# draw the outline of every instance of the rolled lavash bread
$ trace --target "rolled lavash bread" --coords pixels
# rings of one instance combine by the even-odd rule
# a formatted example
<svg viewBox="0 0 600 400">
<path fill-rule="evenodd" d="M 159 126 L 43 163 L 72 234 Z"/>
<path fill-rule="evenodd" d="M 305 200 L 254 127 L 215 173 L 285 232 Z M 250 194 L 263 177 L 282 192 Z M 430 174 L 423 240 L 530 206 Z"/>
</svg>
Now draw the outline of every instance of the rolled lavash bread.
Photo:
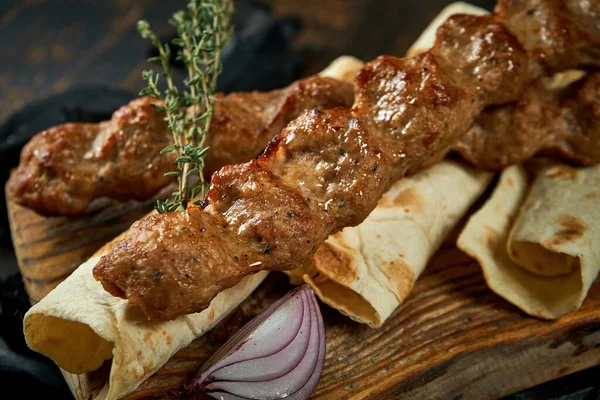
<svg viewBox="0 0 600 400">
<path fill-rule="evenodd" d="M 91 258 L 76 269 L 73 273 L 26 313 L 24 320 L 24 334 L 29 347 L 51 358 L 63 370 L 76 374 L 88 373 L 97 370 L 107 360 L 111 360 L 109 379 L 97 398 L 104 399 L 117 399 L 132 392 L 163 365 L 179 350 L 187 346 L 195 339 L 211 329 L 251 294 L 267 275 L 266 270 L 246 277 L 234 287 L 219 293 L 211 302 L 209 307 L 200 313 L 182 316 L 172 321 L 149 321 L 139 309 L 128 306 L 127 300 L 114 297 L 103 289 L 102 285 L 93 278 L 92 271 L 101 256 L 109 252 L 121 237 L 119 236 L 96 252 Z M 321 75 L 347 81 L 351 81 L 363 64 L 354 57 L 344 56 L 335 60 Z"/>
<path fill-rule="evenodd" d="M 406 298 L 431 257 L 437 250 L 445 237 L 489 184 L 492 174 L 474 170 L 456 162 L 445 161 L 417 174 L 403 179 L 397 183 L 383 196 L 378 206 L 363 223 L 356 227 L 348 228 L 330 237 L 317 251 L 311 263 L 288 273 L 293 284 L 308 283 L 322 301 L 355 320 L 378 328 Z M 432 22 L 408 51 L 409 57 L 424 51 L 433 45 L 437 29 L 449 16 L 460 13 L 485 14 L 486 10 L 461 2 L 448 5 Z"/>
<path fill-rule="evenodd" d="M 491 173 L 472 169 L 455 161 L 443 161 L 415 175 L 400 180 L 383 196 L 375 210 L 359 226 L 347 228 L 331 237 L 317 250 L 311 265 L 292 271 L 291 278 L 294 283 L 307 282 L 321 300 L 354 320 L 375 327 L 379 327 L 406 298 L 431 257 L 438 249 L 445 237 L 487 187 L 492 177 Z"/>
<path fill-rule="evenodd" d="M 492 195 L 479 211 L 472 216 L 459 237 L 457 246 L 479 261 L 487 283 L 492 290 L 528 314 L 545 319 L 554 319 L 579 309 L 600 269 L 600 166 L 585 168 L 574 168 L 564 165 L 550 165 L 539 171 L 529 191 L 526 172 L 521 166 L 513 166 L 503 171 L 499 182 Z"/>
<path fill-rule="evenodd" d="M 116 399 L 134 391 L 139 384 L 159 369 L 170 357 L 197 337 L 209 330 L 234 309 L 260 284 L 268 273 L 264 272 L 246 277 L 236 286 L 220 293 L 203 312 L 184 316 L 172 321 L 162 322 L 148 320 L 141 310 L 129 306 L 127 300 L 110 295 L 93 276 L 92 270 L 96 263 L 121 239 L 120 235 L 101 249 L 26 313 L 24 320 L 24 334 L 29 347 L 49 357 L 64 370 L 77 374 L 93 371 L 101 367 L 105 360 L 112 359 L 109 381 L 99 398 Z"/>
<path fill-rule="evenodd" d="M 114 297 L 104 290 L 101 284 L 93 278 L 92 268 L 119 238 L 119 236 L 79 267 L 74 273 L 29 310 L 24 319 L 24 334 L 29 347 L 49 357 L 64 370 L 77 374 L 93 371 L 101 367 L 105 360 L 112 359 L 109 381 L 98 398 L 116 399 L 134 391 L 138 385 L 159 369 L 171 356 L 213 327 L 241 303 L 262 281 L 268 275 L 264 271 L 244 278 L 239 284 L 218 294 L 206 310 L 199 313 L 182 316 L 173 321 L 161 322 L 148 320 L 141 310 L 128 306 L 127 300 Z"/>
</svg>

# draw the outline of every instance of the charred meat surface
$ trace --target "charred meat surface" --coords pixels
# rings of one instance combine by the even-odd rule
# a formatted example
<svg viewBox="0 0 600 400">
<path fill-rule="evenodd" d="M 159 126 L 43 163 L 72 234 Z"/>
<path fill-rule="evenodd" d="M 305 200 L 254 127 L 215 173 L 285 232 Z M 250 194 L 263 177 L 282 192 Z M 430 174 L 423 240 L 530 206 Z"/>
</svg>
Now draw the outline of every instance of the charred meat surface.
<svg viewBox="0 0 600 400">
<path fill-rule="evenodd" d="M 99 197 L 107 197 L 123 201 L 131 199 L 143 200 L 151 197 L 171 181 L 162 174 L 172 169 L 173 153 L 158 157 L 158 151 L 172 142 L 160 115 L 149 107 L 150 99 L 139 99 L 121 108 L 110 121 L 99 124 L 65 124 L 39 134 L 24 148 L 19 168 L 12 174 L 8 189 L 15 200 L 43 214 L 50 215 L 79 215 L 85 213 L 91 201 Z M 206 171 L 210 174 L 225 165 L 247 161 L 261 152 L 271 138 L 304 110 L 314 107 L 322 109 L 351 105 L 352 97 L 350 85 L 314 77 L 297 82 L 286 89 L 265 93 L 242 93 L 221 97 L 217 104 L 210 135 Z M 534 78 L 582 65 L 599 67 L 600 54 L 599 38 L 600 2 L 580 0 L 499 0 L 493 20 L 500 21 L 509 32 L 516 36 L 528 54 L 528 78 Z M 439 40 L 458 40 L 438 46 L 438 50 L 447 52 L 437 59 L 445 74 L 450 74 L 466 62 L 462 57 L 475 57 L 485 53 L 486 60 L 481 59 L 482 70 L 472 71 L 476 75 L 456 74 L 456 79 L 479 80 L 487 68 L 502 58 L 501 49 L 489 49 L 492 32 L 474 31 L 472 36 L 454 36 L 442 33 Z M 511 110 L 519 114 L 512 123 L 517 127 L 519 118 L 527 111 L 539 116 L 532 100 L 525 95 L 519 105 L 483 118 L 484 131 L 489 132 L 492 123 L 499 123 L 493 130 L 505 130 Z M 584 164 L 590 163 L 589 158 L 573 156 L 576 137 L 569 142 L 547 146 L 557 150 L 550 153 Z M 491 160 L 481 161 L 487 157 L 461 143 L 457 148 L 468 159 L 485 168 L 497 168 Z M 407 172 L 412 173 L 437 162 L 445 156 L 446 151 L 438 151 Z M 509 138 L 513 145 L 520 143 L 518 138 Z M 481 145 L 481 141 L 471 140 L 474 145 Z"/>
<path fill-rule="evenodd" d="M 175 153 L 160 155 L 160 150 L 172 143 L 172 138 L 163 119 L 164 115 L 152 107 L 153 99 L 146 97 L 133 101 L 117 110 L 110 120 L 96 124 L 68 123 L 47 130 L 35 136 L 23 149 L 19 167 L 12 172 L 8 185 L 9 192 L 16 201 L 44 215 L 79 215 L 85 213 L 93 199 L 105 197 L 123 201 L 148 199 L 173 180 L 173 177 L 164 177 L 164 173 L 173 169 Z M 207 145 L 212 149 L 207 153 L 206 172 L 210 174 L 227 164 L 244 162 L 260 154 L 272 137 L 281 132 L 285 125 L 306 109 L 351 106 L 353 99 L 352 85 L 329 78 L 311 77 L 296 82 L 284 89 L 267 92 L 236 93 L 220 97 L 216 104 Z"/>
</svg>

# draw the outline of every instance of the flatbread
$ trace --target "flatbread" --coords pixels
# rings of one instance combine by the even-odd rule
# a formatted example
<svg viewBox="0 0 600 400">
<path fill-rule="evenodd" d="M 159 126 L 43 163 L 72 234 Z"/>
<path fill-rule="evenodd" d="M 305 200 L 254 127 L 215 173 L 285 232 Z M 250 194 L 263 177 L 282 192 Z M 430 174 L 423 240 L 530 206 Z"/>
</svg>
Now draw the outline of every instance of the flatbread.
<svg viewBox="0 0 600 400">
<path fill-rule="evenodd" d="M 246 277 L 237 285 L 218 294 L 207 309 L 200 313 L 183 316 L 173 321 L 161 322 L 149 321 L 139 309 L 128 306 L 127 300 L 111 296 L 92 276 L 92 270 L 102 255 L 108 253 L 121 238 L 117 237 L 102 248 L 38 303 L 27 312 L 24 319 L 24 334 L 29 347 L 51 358 L 64 370 L 76 374 L 87 373 L 97 370 L 109 359 L 111 377 L 98 398 L 116 399 L 132 392 L 145 380 L 167 362 L 172 355 L 212 328 L 251 294 L 267 275 L 265 271 Z M 334 61 L 321 75 L 351 81 L 364 63 L 352 57 L 344 56 Z"/>
<path fill-rule="evenodd" d="M 69 372 L 78 374 L 93 371 L 101 367 L 105 360 L 112 360 L 109 381 L 104 393 L 106 399 L 116 399 L 134 391 L 139 384 L 159 369 L 169 358 L 196 338 L 212 328 L 242 302 L 262 281 L 267 275 L 265 271 L 244 278 L 238 285 L 220 293 L 203 312 L 184 316 L 168 322 L 149 321 L 140 309 L 129 306 L 127 300 L 112 296 L 102 288 L 101 284 L 93 278 L 92 269 L 106 251 L 121 238 L 118 237 L 83 264 L 68 278 L 28 311 L 24 319 L 25 338 L 29 347 L 53 359 L 60 367 Z"/>
<path fill-rule="evenodd" d="M 308 283 L 321 300 L 354 320 L 375 327 L 381 326 L 391 314 L 408 295 L 418 277 L 447 234 L 484 190 L 491 179 L 491 174 L 471 169 L 461 164 L 446 161 L 414 176 L 402 179 L 385 195 L 371 215 L 359 227 L 347 228 L 328 239 L 317 251 L 312 263 L 288 273 L 293 284 Z M 408 57 L 430 49 L 433 44 L 438 27 L 451 15 L 461 13 L 481 15 L 488 11 L 459 1 L 444 8 L 407 52 Z"/>
<path fill-rule="evenodd" d="M 564 165 L 552 165 L 541 169 L 529 190 L 526 172 L 521 166 L 513 166 L 504 171 L 493 194 L 480 210 L 472 216 L 459 237 L 457 244 L 459 248 L 479 261 L 487 283 L 492 290 L 528 314 L 545 319 L 554 319 L 579 309 L 600 269 L 600 166 L 585 168 L 574 168 Z"/>
<path fill-rule="evenodd" d="M 328 77 L 348 82 L 353 82 L 354 78 L 360 69 L 364 67 L 365 63 L 362 61 L 352 56 L 341 56 L 336 59 L 327 67 L 318 74 L 323 77 Z"/>
<path fill-rule="evenodd" d="M 444 238 L 465 214 L 471 205 L 484 191 L 492 178 L 492 173 L 475 170 L 455 161 L 443 161 L 413 176 L 400 180 L 383 196 L 375 210 L 359 226 L 347 228 L 329 238 L 316 252 L 312 265 L 293 271 L 292 278 L 297 284 L 301 280 L 309 284 L 321 300 L 354 320 L 375 327 L 379 327 L 406 298 L 431 257 L 439 248 Z"/>
<path fill-rule="evenodd" d="M 169 322 L 148 321 L 138 309 L 128 306 L 127 301 L 110 296 L 92 276 L 91 271 L 101 256 L 117 242 L 118 238 L 100 250 L 47 296 L 29 310 L 24 319 L 25 337 L 30 347 L 52 358 L 60 367 L 76 373 L 92 371 L 110 362 L 110 378 L 99 398 L 115 399 L 132 392 L 176 352 L 213 327 L 251 293 L 266 276 L 265 272 L 247 277 L 238 285 L 219 294 L 202 313 L 185 316 Z M 315 259 L 315 263 L 306 267 L 304 272 L 317 270 L 318 274 L 303 273 L 295 279 L 310 282 L 321 299 L 357 320 L 378 327 L 408 294 L 414 282 L 445 235 L 488 184 L 491 174 L 484 172 L 477 172 L 454 162 L 445 162 L 397 184 L 385 197 L 369 222 L 356 229 L 359 235 L 366 235 L 367 239 L 359 238 L 366 245 L 364 254 L 351 253 L 357 262 L 365 262 L 356 270 L 355 279 L 342 280 L 343 274 L 332 273 L 332 264 L 322 263 L 329 247 L 349 249 L 356 244 L 356 233 L 345 231 L 331 238 Z M 351 80 L 363 64 L 354 58 L 344 58 L 325 70 L 322 75 Z M 379 232 L 386 232 L 386 240 L 378 243 Z M 411 194 L 416 192 L 421 200 L 410 202 Z M 328 283 L 334 284 L 330 290 Z"/>
</svg>

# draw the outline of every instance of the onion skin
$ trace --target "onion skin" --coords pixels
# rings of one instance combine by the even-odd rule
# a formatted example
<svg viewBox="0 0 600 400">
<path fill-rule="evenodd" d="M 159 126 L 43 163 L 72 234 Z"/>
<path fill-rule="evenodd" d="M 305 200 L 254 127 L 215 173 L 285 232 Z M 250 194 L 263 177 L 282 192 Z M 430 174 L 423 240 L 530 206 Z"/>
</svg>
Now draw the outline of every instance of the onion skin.
<svg viewBox="0 0 600 400">
<path fill-rule="evenodd" d="M 231 337 L 229 341 L 211 357 L 192 381 L 178 394 L 189 396 L 198 396 L 226 400 L 240 400 L 251 399 L 272 400 L 279 399 L 306 400 L 318 385 L 323 369 L 326 350 L 324 323 L 314 292 L 306 284 L 298 288 L 293 290 L 257 316 Z"/>
<path fill-rule="evenodd" d="M 317 366 L 309 379 L 306 383 L 300 390 L 288 397 L 289 400 L 304 400 L 309 398 L 309 397 L 315 389 L 321 377 L 323 371 L 326 352 L 325 330 L 321 313 L 317 311 L 316 315 L 318 319 L 317 321 L 320 338 L 322 338 L 319 342 L 319 350 Z M 314 306 L 318 309 L 318 304 L 316 299 L 313 295 Z"/>
<path fill-rule="evenodd" d="M 287 373 L 292 369 L 297 367 L 302 360 L 304 354 L 308 348 L 310 336 L 302 334 L 303 331 L 310 331 L 311 327 L 310 308 L 303 304 L 303 317 L 301 323 L 293 340 L 286 346 L 271 355 L 239 362 L 219 368 L 212 373 L 216 380 L 231 380 L 234 376 L 239 381 L 244 381 L 269 380 L 277 378 Z"/>
</svg>

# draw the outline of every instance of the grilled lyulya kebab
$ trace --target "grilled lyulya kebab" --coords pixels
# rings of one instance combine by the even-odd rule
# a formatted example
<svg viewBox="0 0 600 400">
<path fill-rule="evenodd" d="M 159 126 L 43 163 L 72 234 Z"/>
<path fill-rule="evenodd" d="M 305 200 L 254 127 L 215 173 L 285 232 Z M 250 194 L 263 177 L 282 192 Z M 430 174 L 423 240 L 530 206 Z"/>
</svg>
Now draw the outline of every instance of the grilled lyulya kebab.
<svg viewBox="0 0 600 400">
<path fill-rule="evenodd" d="M 13 199 L 44 215 L 75 215 L 85 214 L 94 198 L 107 197 L 123 201 L 148 199 L 173 180 L 163 175 L 173 166 L 174 154 L 160 154 L 160 150 L 172 142 L 161 113 L 149 105 L 154 102 L 149 96 L 133 101 L 119 109 L 109 121 L 98 124 L 69 123 L 52 128 L 37 135 L 24 148 L 20 166 L 13 172 L 8 186 Z M 560 157 L 581 165 L 595 164 L 600 155 L 599 108 L 600 77 L 598 72 L 589 72 L 584 78 L 565 88 L 549 88 L 542 82 L 533 82 L 517 102 L 489 107 L 478 117 L 467 133 L 458 140 L 452 149 L 477 168 L 498 170 L 502 166 L 519 162 L 535 154 L 547 154 Z M 247 161 L 260 153 L 280 128 L 299 115 L 302 110 L 316 107 L 321 109 L 351 104 L 351 85 L 337 80 L 312 77 L 294 83 L 285 89 L 266 93 L 238 93 L 223 97 L 217 103 L 212 132 L 208 139 L 211 150 L 207 155 L 206 168 L 209 176 L 224 165 Z M 446 154 L 440 153 L 437 158 L 417 166 L 421 169 L 439 161 Z"/>
<path fill-rule="evenodd" d="M 132 102 L 116 112 L 111 120 L 98 124 L 64 124 L 40 133 L 23 149 L 20 166 L 12 174 L 8 187 L 13 199 L 42 214 L 76 216 L 86 212 L 91 202 L 101 196 L 121 200 L 147 200 L 174 179 L 164 175 L 173 167 L 174 154 L 160 154 L 160 150 L 172 142 L 161 113 L 150 106 L 153 101 L 147 97 Z M 572 90 L 552 91 L 537 83 L 532 84 L 517 103 L 491 107 L 476 119 L 472 127 L 452 148 L 478 168 L 495 169 L 508 164 L 516 163 L 537 153 L 552 154 L 583 165 L 593 164 L 599 151 L 597 127 L 597 76 L 589 76 Z M 264 93 L 239 93 L 219 98 L 208 138 L 208 145 L 211 149 L 206 158 L 206 172 L 209 176 L 224 165 L 247 161 L 261 152 L 271 138 L 303 110 L 315 107 L 322 109 L 352 104 L 351 85 L 334 80 L 313 77 L 296 82 L 285 89 Z M 552 33 L 552 41 L 533 42 L 530 51 L 545 56 L 551 44 L 566 55 L 533 64 L 539 70 L 532 75 L 543 74 L 549 69 L 560 70 L 565 67 L 557 63 L 567 60 L 569 51 L 577 57 L 593 59 L 598 50 L 585 44 L 581 32 L 569 25 L 560 15 L 560 8 L 540 7 L 533 1 L 504 6 L 504 22 L 514 30 L 543 28 Z M 580 19 L 588 19 L 587 28 L 596 36 L 595 26 L 589 22 L 599 18 L 592 2 L 586 7 L 570 7 L 571 12 Z M 436 156 L 408 171 L 410 173 L 439 161 L 446 153 L 438 152 Z M 557 36 L 553 33 L 565 26 L 570 29 Z"/>
<path fill-rule="evenodd" d="M 269 145 L 261 157 L 244 164 L 225 167 L 213 175 L 211 188 L 203 207 L 189 207 L 186 211 L 151 216 L 136 223 L 108 255 L 103 257 L 94 270 L 95 276 L 109 292 L 141 307 L 150 318 L 167 319 L 204 309 L 218 292 L 234 285 L 244 276 L 260 270 L 289 270 L 308 261 L 318 246 L 332 233 L 360 223 L 376 205 L 383 192 L 406 172 L 448 151 L 469 128 L 485 107 L 517 101 L 531 82 L 543 76 L 571 68 L 600 65 L 599 42 L 594 20 L 581 17 L 588 1 L 569 2 L 569 8 L 556 1 L 500 1 L 495 14 L 488 16 L 455 15 L 438 30 L 435 46 L 429 51 L 407 60 L 383 55 L 365 66 L 355 80 L 355 104 L 352 109 L 310 110 L 290 123 Z"/>
<path fill-rule="evenodd" d="M 110 120 L 96 124 L 68 123 L 54 127 L 35 136 L 23 149 L 19 167 L 12 172 L 8 187 L 11 198 L 43 215 L 80 215 L 86 212 L 94 199 L 105 197 L 123 201 L 132 199 L 143 200 L 150 198 L 174 179 L 163 174 L 173 169 L 175 153 L 160 154 L 161 150 L 172 143 L 172 136 L 168 131 L 163 113 L 151 106 L 157 101 L 148 96 L 133 101 L 117 110 Z M 206 157 L 205 170 L 209 175 L 225 165 L 246 161 L 260 154 L 270 140 L 303 111 L 312 108 L 324 109 L 339 106 L 351 106 L 353 99 L 352 84 L 333 79 L 316 76 L 297 81 L 284 89 L 267 92 L 236 93 L 218 97 L 206 146 L 211 147 Z"/>
<path fill-rule="evenodd" d="M 461 154 L 461 156 L 480 169 L 499 169 L 507 165 L 520 163 L 536 154 L 546 155 L 561 158 L 582 165 L 591 165 L 600 162 L 600 71 L 587 72 L 583 78 L 560 90 L 552 90 L 539 83 L 530 86 L 518 102 L 486 110 L 476 119 L 476 123 L 457 143 L 453 149 Z"/>
</svg>

